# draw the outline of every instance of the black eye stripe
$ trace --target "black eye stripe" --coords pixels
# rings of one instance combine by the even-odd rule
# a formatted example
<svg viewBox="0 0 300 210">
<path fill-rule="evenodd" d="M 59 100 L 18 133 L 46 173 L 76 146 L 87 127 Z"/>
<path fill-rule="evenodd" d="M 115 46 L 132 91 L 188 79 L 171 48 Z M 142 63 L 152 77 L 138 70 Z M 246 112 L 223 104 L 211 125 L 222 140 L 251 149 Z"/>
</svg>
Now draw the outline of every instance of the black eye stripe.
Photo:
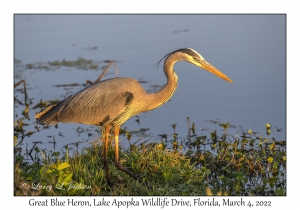
<svg viewBox="0 0 300 210">
<path fill-rule="evenodd" d="M 182 49 L 177 51 L 182 51 L 180 52 L 185 53 L 193 57 L 198 58 L 199 58 L 199 55 L 197 53 L 190 49 Z"/>
</svg>

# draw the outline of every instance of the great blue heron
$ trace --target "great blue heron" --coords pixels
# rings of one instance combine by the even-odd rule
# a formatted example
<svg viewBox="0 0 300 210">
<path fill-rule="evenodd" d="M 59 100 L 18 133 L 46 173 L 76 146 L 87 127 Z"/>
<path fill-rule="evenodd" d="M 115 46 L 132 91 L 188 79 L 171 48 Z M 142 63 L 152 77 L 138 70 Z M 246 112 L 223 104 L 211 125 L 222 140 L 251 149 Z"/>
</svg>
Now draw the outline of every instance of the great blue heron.
<svg viewBox="0 0 300 210">
<path fill-rule="evenodd" d="M 191 48 L 183 48 L 170 53 L 163 57 L 157 64 L 158 65 L 165 57 L 164 68 L 164 72 L 167 78 L 167 83 L 161 90 L 155 93 L 149 94 L 142 87 L 137 80 L 130 78 L 114 78 L 98 82 L 72 95 L 58 103 L 47 107 L 35 116 L 41 122 L 47 124 L 54 124 L 60 122 L 68 123 L 70 122 L 94 125 L 103 127 L 105 136 L 104 138 L 103 159 L 107 182 L 110 186 L 110 179 L 107 156 L 108 148 L 108 138 L 110 130 L 113 129 L 115 141 L 115 163 L 116 167 L 137 180 L 138 177 L 121 165 L 119 161 L 119 150 L 118 141 L 120 126 L 134 115 L 154 109 L 162 105 L 172 96 L 176 89 L 178 78 L 173 69 L 173 65 L 178 61 L 183 60 L 191 63 L 208 71 L 229 82 L 233 82 L 229 78 L 206 61 L 201 55 Z"/>
</svg>

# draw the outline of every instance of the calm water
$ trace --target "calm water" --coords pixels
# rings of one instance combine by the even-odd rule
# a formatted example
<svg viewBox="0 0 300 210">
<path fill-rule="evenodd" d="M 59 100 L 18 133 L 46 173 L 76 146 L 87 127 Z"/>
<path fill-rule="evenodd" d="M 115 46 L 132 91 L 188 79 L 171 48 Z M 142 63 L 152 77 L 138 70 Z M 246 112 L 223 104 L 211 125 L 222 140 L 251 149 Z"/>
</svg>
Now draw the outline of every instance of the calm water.
<svg viewBox="0 0 300 210">
<path fill-rule="evenodd" d="M 43 69 L 28 69 L 24 65 L 40 63 L 44 64 L 57 60 L 76 60 L 81 57 L 99 62 L 106 60 L 115 60 L 120 77 L 131 77 L 148 82 L 142 84 L 146 90 L 154 91 L 151 85 L 163 85 L 167 82 L 162 69 L 162 64 L 157 68 L 152 66 L 166 54 L 178 49 L 188 47 L 195 49 L 208 61 L 232 79 L 233 85 L 186 62 L 177 62 L 174 68 L 179 78 L 178 88 L 169 102 L 157 109 L 149 112 L 140 114 L 140 126 L 134 117 L 122 126 L 130 130 L 137 130 L 141 128 L 149 128 L 146 139 L 151 138 L 159 141 L 158 134 L 166 134 L 171 135 L 173 131 L 172 124 L 177 124 L 176 131 L 183 138 L 187 133 L 187 116 L 196 124 L 196 134 L 201 135 L 207 135 L 216 129 L 220 130 L 219 126 L 208 121 L 217 119 L 221 123 L 229 122 L 238 127 L 228 129 L 232 135 L 241 134 L 241 131 L 251 129 L 265 136 L 265 124 L 269 122 L 272 126 L 272 136 L 279 140 L 286 140 L 286 20 L 284 15 L 84 15 L 16 15 L 15 20 L 15 29 L 14 45 L 15 59 L 21 60 L 21 65 L 15 65 L 15 82 L 25 78 L 27 82 L 28 94 L 34 105 L 42 100 L 62 100 L 66 96 L 83 88 L 82 86 L 65 88 L 53 86 L 59 84 L 84 83 L 86 79 L 95 80 L 101 72 L 93 70 L 81 70 L 71 67 L 61 67 L 57 69 L 48 71 Z M 97 136 L 96 127 L 77 124 L 59 124 L 57 129 L 53 126 L 49 129 L 40 131 L 25 139 L 23 147 L 35 141 L 41 141 L 45 143 L 38 147 L 52 149 L 53 145 L 47 142 L 53 139 L 46 136 L 54 136 L 58 143 L 56 149 L 60 150 L 65 144 L 81 140 L 90 141 Z M 26 130 L 34 130 L 35 121 L 33 116 L 39 110 L 30 110 L 30 120 Z M 15 113 L 20 116 L 25 107 L 15 103 Z M 88 136 L 88 132 L 79 133 L 75 131 L 78 127 L 89 129 L 92 136 Z M 14 95 L 22 101 L 24 96 L 17 90 Z M 113 67 L 105 78 L 115 77 Z M 126 146 L 128 142 L 123 135 L 121 145 Z M 281 132 L 276 132 L 276 128 L 283 128 Z M 98 49 L 89 49 L 94 47 Z"/>
</svg>

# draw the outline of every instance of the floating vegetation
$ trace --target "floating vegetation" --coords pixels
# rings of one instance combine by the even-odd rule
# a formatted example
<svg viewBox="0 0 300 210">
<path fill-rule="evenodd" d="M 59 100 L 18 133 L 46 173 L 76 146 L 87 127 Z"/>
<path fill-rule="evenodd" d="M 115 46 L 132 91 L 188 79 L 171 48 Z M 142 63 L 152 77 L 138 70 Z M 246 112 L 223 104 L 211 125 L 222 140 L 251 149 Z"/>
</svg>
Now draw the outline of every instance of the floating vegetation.
<svg viewBox="0 0 300 210">
<path fill-rule="evenodd" d="M 81 69 L 85 70 L 90 69 L 95 69 L 93 70 L 99 69 L 99 63 L 94 61 L 90 59 L 87 59 L 80 57 L 76 60 L 67 60 L 63 59 L 62 61 L 51 61 L 47 63 L 51 66 L 58 67 L 64 66 L 65 67 L 76 67 L 77 69 Z"/>
<path fill-rule="evenodd" d="M 182 29 L 180 30 L 176 30 L 172 33 L 180 33 L 185 32 L 189 32 L 189 29 Z"/>
<path fill-rule="evenodd" d="M 83 84 L 73 83 L 69 84 L 63 84 L 53 85 L 56 87 L 66 87 L 79 86 L 83 86 Z"/>
<path fill-rule="evenodd" d="M 91 85 L 97 82 L 101 81 L 101 80 L 105 75 L 111 65 L 113 65 L 115 69 L 116 77 L 118 76 L 118 70 L 115 63 L 112 61 L 105 61 L 109 63 L 108 64 L 97 79 L 93 82 L 88 79 L 86 81 L 84 84 L 73 83 L 69 84 L 63 84 L 53 85 L 57 87 L 61 87 L 78 86 L 86 86 Z"/>
<path fill-rule="evenodd" d="M 26 68 L 28 69 L 32 69 L 45 70 L 52 70 L 52 68 L 45 63 L 37 62 L 38 63 L 30 64 L 26 64 Z"/>
<path fill-rule="evenodd" d="M 28 103 L 25 108 L 22 113 L 22 114 L 26 119 L 30 120 L 28 114 L 30 106 Z"/>
<path fill-rule="evenodd" d="M 96 46 L 92 47 L 86 47 L 82 49 L 84 50 L 97 50 L 99 48 Z"/>
<path fill-rule="evenodd" d="M 91 59 L 86 59 L 82 57 L 80 57 L 76 60 L 68 60 L 64 59 L 60 60 L 45 62 L 41 62 L 31 63 L 23 65 L 21 60 L 15 59 L 15 65 L 20 68 L 24 67 L 26 69 L 48 70 L 55 70 L 61 67 L 76 68 L 76 69 L 85 70 L 97 70 L 105 68 L 106 67 L 99 64 L 104 63 L 108 63 L 112 62 L 115 63 L 119 61 L 110 60 L 96 61 L 95 61 Z"/>
</svg>

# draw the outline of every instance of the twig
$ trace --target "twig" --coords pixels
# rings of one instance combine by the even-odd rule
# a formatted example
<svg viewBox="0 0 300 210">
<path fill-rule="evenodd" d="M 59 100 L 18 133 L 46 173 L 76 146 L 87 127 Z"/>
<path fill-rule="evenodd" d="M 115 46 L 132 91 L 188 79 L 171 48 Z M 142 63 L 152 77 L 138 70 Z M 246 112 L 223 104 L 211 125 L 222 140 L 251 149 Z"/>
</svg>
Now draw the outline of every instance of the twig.
<svg viewBox="0 0 300 210">
<path fill-rule="evenodd" d="M 26 88 L 26 84 L 25 80 L 22 80 L 18 82 L 19 83 L 14 84 L 14 88 L 15 88 L 21 84 L 22 82 L 24 86 L 25 103 L 26 105 L 27 103 L 27 97 L 28 99 Z M 18 99 L 14 98 L 17 102 L 23 105 Z"/>
<path fill-rule="evenodd" d="M 107 71 L 108 71 L 109 67 L 113 64 L 115 68 L 116 72 L 116 77 L 118 77 L 118 70 L 114 62 L 113 61 L 109 61 L 109 64 L 107 66 L 100 75 L 95 82 L 92 82 L 89 80 L 86 81 L 86 84 L 93 84 L 100 81 L 104 76 Z"/>
</svg>

